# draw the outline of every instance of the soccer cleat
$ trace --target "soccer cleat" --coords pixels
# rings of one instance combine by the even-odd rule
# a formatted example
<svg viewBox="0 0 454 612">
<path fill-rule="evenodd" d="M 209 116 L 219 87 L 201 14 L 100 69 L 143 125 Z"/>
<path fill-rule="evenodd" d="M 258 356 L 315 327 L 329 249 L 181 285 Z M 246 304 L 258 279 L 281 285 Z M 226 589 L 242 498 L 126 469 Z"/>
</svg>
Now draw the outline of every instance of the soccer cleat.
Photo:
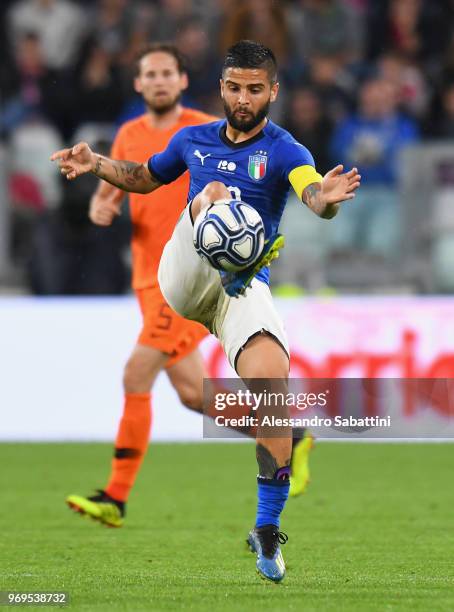
<svg viewBox="0 0 454 612">
<path fill-rule="evenodd" d="M 85 497 L 77 495 L 71 495 L 67 497 L 65 501 L 70 508 L 76 512 L 88 516 L 97 521 L 110 527 L 120 527 L 123 525 L 125 512 L 125 503 L 115 500 L 102 490 L 98 490 L 97 494 L 89 497 Z"/>
<path fill-rule="evenodd" d="M 244 294 L 247 288 L 250 287 L 253 279 L 263 267 L 270 265 L 273 260 L 279 257 L 279 250 L 284 247 L 284 237 L 280 234 L 274 234 L 266 241 L 262 252 L 261 256 L 255 264 L 239 272 L 220 272 L 222 284 L 227 294 L 232 297 L 238 297 Z"/>
<path fill-rule="evenodd" d="M 279 531 L 275 525 L 266 525 L 262 527 L 256 527 L 250 531 L 247 540 L 250 551 L 257 554 L 257 559 L 256 566 L 258 573 L 264 578 L 276 582 L 282 581 L 285 575 L 285 565 L 280 548 L 279 544 L 285 544 L 289 537 L 284 533 Z"/>
<path fill-rule="evenodd" d="M 314 438 L 310 433 L 306 431 L 304 436 L 294 447 L 292 452 L 289 497 L 295 497 L 305 492 L 307 486 L 310 481 L 309 460 L 309 454 L 314 445 Z"/>
</svg>

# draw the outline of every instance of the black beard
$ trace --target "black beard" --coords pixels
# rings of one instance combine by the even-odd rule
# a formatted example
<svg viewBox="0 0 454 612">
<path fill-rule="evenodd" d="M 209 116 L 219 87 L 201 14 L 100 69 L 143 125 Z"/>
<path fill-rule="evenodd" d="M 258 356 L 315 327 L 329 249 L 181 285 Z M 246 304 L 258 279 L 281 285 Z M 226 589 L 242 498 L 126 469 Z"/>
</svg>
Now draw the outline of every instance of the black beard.
<svg viewBox="0 0 454 612">
<path fill-rule="evenodd" d="M 232 128 L 247 134 L 263 121 L 264 118 L 268 115 L 270 106 L 270 100 L 254 115 L 249 119 L 243 119 L 245 120 L 238 119 L 227 104 L 225 100 L 223 100 L 224 110 L 227 119 Z"/>
<path fill-rule="evenodd" d="M 171 101 L 168 104 L 160 106 L 155 106 L 154 104 L 146 103 L 147 108 L 151 111 L 156 115 L 161 116 L 172 110 L 179 104 L 181 100 L 182 94 L 180 93 Z"/>
</svg>

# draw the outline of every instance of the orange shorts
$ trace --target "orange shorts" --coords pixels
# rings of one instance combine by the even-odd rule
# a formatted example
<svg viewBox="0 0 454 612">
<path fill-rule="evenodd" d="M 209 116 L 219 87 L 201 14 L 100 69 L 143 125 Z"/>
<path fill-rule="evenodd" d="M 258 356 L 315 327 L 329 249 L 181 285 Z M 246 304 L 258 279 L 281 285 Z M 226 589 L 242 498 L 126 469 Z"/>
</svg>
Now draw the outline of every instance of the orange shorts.
<svg viewBox="0 0 454 612">
<path fill-rule="evenodd" d="M 140 289 L 135 291 L 142 312 L 143 326 L 138 339 L 139 344 L 149 346 L 169 355 L 170 357 L 165 367 L 167 368 L 173 365 L 196 349 L 201 341 L 209 332 L 204 326 L 196 322 L 185 319 L 170 308 L 157 285 L 149 288 Z"/>
</svg>

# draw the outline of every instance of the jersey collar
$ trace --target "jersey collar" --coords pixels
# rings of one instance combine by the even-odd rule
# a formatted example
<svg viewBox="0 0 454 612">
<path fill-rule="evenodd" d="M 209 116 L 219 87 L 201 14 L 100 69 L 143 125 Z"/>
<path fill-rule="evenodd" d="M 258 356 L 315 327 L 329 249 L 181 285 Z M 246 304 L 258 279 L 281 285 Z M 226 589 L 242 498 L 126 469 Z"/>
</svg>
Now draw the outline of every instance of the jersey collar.
<svg viewBox="0 0 454 612">
<path fill-rule="evenodd" d="M 228 146 L 233 149 L 237 149 L 247 147 L 259 140 L 265 136 L 264 130 L 265 130 L 267 123 L 264 128 L 253 137 L 247 140 L 236 143 L 232 141 L 227 137 L 226 132 L 226 126 L 228 122 L 224 121 L 220 128 L 219 132 L 219 136 L 222 142 Z"/>
</svg>

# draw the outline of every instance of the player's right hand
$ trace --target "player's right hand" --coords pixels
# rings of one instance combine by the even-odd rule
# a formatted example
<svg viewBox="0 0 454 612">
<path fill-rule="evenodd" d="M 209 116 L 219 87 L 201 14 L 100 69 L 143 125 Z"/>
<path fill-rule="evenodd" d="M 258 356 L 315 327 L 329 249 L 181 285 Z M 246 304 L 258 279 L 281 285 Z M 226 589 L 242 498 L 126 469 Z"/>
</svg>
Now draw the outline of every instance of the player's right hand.
<svg viewBox="0 0 454 612">
<path fill-rule="evenodd" d="M 95 224 L 101 226 L 110 226 L 112 223 L 115 217 L 121 215 L 121 205 L 125 195 L 123 191 L 113 187 L 109 194 L 103 195 L 95 194 L 90 201 L 89 216 L 90 220 Z"/>
<path fill-rule="evenodd" d="M 79 176 L 93 170 L 95 166 L 95 156 L 86 142 L 79 142 L 71 148 L 63 149 L 55 152 L 51 155 L 50 160 L 54 161 L 58 160 L 61 173 L 69 180 L 73 180 Z"/>
</svg>

